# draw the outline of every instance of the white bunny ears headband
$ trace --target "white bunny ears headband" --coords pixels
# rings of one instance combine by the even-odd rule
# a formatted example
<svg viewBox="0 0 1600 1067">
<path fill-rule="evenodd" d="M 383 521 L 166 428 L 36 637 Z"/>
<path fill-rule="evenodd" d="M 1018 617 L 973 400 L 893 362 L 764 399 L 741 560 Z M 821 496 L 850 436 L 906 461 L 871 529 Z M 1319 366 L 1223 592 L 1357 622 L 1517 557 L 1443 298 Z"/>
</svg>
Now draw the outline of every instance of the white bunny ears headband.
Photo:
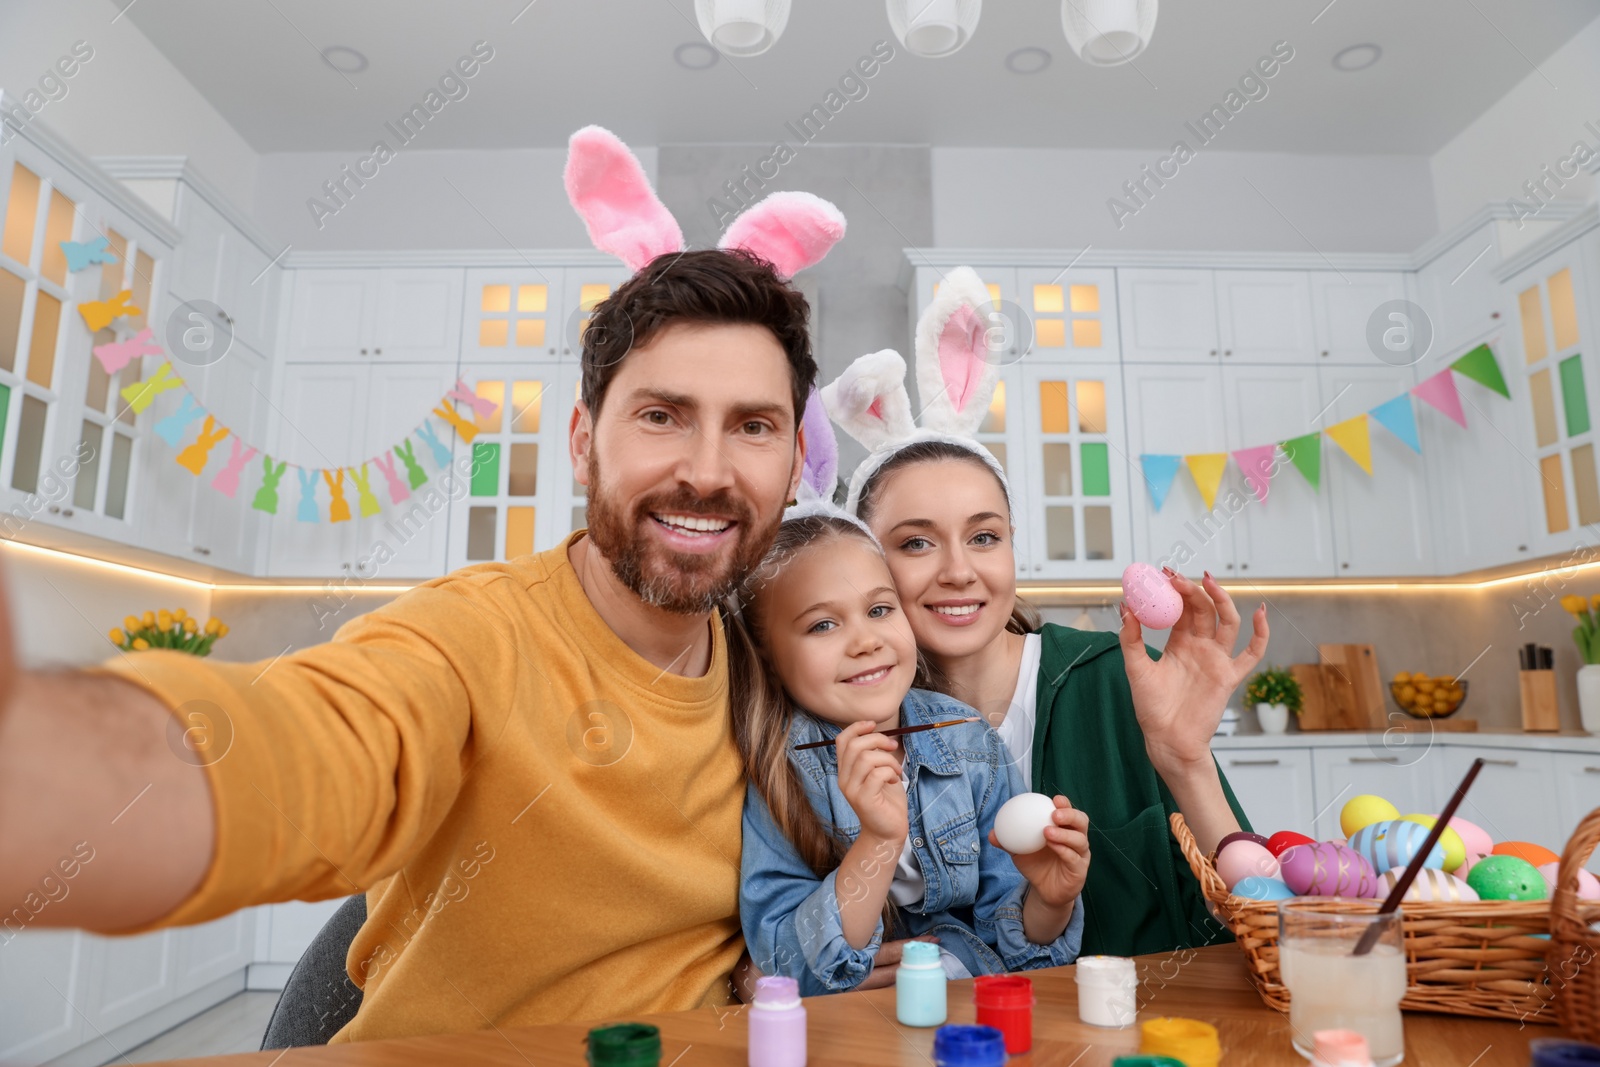
<svg viewBox="0 0 1600 1067">
<path fill-rule="evenodd" d="M 1014 514 L 1009 483 L 998 459 L 974 437 L 990 405 L 999 373 L 985 313 L 992 304 L 987 289 L 973 269 L 963 266 L 948 273 L 917 325 L 915 343 L 917 386 L 923 405 L 919 427 L 913 419 L 903 358 L 891 348 L 859 357 L 834 381 L 820 391 L 826 410 L 843 429 L 869 449 L 869 454 L 851 476 L 846 507 L 852 514 L 858 513 L 863 486 L 883 464 L 908 445 L 935 440 L 964 448 L 982 459 L 998 477 Z"/>
<path fill-rule="evenodd" d="M 594 247 L 617 256 L 635 273 L 659 255 L 684 251 L 686 246 L 680 227 L 650 185 L 639 160 L 614 133 L 592 124 L 576 131 L 571 137 L 563 181 L 570 201 L 586 225 Z M 749 208 L 729 224 L 719 243 L 719 249 L 748 251 L 770 262 L 778 275 L 785 280 L 820 261 L 845 233 L 845 218 L 833 204 L 805 192 L 776 192 Z"/>
</svg>

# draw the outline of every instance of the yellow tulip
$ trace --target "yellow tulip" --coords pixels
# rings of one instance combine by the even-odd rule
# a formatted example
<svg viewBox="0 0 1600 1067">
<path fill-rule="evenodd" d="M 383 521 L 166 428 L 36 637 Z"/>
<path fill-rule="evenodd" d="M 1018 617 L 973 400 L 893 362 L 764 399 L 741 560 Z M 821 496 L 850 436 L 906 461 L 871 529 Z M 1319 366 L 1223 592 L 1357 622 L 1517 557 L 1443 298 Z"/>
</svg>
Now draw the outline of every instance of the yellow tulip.
<svg viewBox="0 0 1600 1067">
<path fill-rule="evenodd" d="M 146 627 L 150 627 L 155 625 L 156 619 L 155 614 L 151 611 L 145 611 L 141 617 L 142 625 Z"/>
<path fill-rule="evenodd" d="M 218 635 L 221 624 L 219 620 L 213 617 L 209 619 L 205 627 L 205 633 L 208 635 Z"/>
<path fill-rule="evenodd" d="M 124 618 L 124 627 L 130 632 L 139 629 L 141 624 L 140 619 L 136 616 L 130 615 Z"/>
<path fill-rule="evenodd" d="M 219 632 L 218 633 L 219 637 L 225 637 L 229 632 L 229 627 L 225 624 L 220 624 Z"/>
<path fill-rule="evenodd" d="M 123 644 L 125 639 L 122 630 L 118 628 L 112 628 L 109 632 L 109 636 L 112 643 L 119 646 Z"/>
<path fill-rule="evenodd" d="M 1598 594 L 1590 597 L 1590 606 L 1592 610 L 1600 611 L 1600 594 Z"/>
<path fill-rule="evenodd" d="M 1580 615 L 1588 609 L 1588 601 L 1585 597 L 1577 595 L 1568 595 L 1561 598 L 1560 605 L 1566 611 L 1576 616 Z"/>
<path fill-rule="evenodd" d="M 186 633 L 193 634 L 197 628 L 197 621 L 191 617 L 183 620 L 183 628 Z"/>
<path fill-rule="evenodd" d="M 181 622 L 188 618 L 186 610 L 187 609 L 179 608 L 174 613 L 174 617 Z"/>
<path fill-rule="evenodd" d="M 148 650 L 150 647 L 148 641 L 141 637 L 142 638 L 135 638 L 132 644 L 133 650 Z"/>
<path fill-rule="evenodd" d="M 173 617 L 171 613 L 165 609 L 161 609 L 158 613 L 157 617 L 160 629 L 164 630 L 171 629 L 173 622 Z"/>
</svg>

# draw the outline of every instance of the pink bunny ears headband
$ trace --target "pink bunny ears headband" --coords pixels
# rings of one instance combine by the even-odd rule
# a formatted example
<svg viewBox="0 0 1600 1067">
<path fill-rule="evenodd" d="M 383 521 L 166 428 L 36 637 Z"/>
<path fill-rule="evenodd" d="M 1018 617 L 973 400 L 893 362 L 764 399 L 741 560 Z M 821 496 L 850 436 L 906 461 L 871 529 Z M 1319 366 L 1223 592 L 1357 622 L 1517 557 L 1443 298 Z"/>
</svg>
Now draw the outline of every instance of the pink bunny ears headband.
<svg viewBox="0 0 1600 1067">
<path fill-rule="evenodd" d="M 594 247 L 617 256 L 635 273 L 659 255 L 686 250 L 681 228 L 651 187 L 639 160 L 615 134 L 593 124 L 577 131 L 570 137 L 564 182 L 569 199 L 586 226 Z M 833 204 L 806 192 L 774 192 L 738 216 L 723 233 L 718 248 L 746 250 L 770 262 L 778 275 L 785 280 L 820 261 L 845 233 L 845 218 Z"/>
<path fill-rule="evenodd" d="M 966 449 L 981 458 L 999 478 L 1011 506 L 1010 486 L 1000 463 L 975 436 L 991 402 L 998 376 L 985 315 L 991 303 L 987 289 L 973 269 L 964 266 L 950 272 L 918 322 L 915 340 L 917 387 L 924 406 L 917 426 L 905 384 L 906 364 L 897 352 L 887 349 L 859 357 L 834 381 L 820 391 L 827 412 L 847 432 L 870 450 L 851 477 L 846 507 L 853 515 L 858 512 L 863 486 L 884 463 L 906 446 L 925 441 L 941 441 Z"/>
</svg>

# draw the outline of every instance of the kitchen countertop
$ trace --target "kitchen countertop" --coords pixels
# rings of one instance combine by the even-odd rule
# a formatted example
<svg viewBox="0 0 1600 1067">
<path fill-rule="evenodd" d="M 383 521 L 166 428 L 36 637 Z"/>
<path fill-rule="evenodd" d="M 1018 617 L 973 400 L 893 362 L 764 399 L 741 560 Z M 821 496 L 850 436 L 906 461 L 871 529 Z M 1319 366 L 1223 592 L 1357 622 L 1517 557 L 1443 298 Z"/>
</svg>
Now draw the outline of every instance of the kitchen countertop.
<svg viewBox="0 0 1600 1067">
<path fill-rule="evenodd" d="M 1474 732 L 1430 730 L 1427 721 L 1416 720 L 1414 729 L 1408 721 L 1406 729 L 1391 731 L 1321 731 L 1274 734 L 1249 733 L 1214 737 L 1211 745 L 1215 751 L 1296 748 L 1340 748 L 1367 747 L 1399 751 L 1424 745 L 1440 747 L 1499 748 L 1532 751 L 1571 752 L 1600 754 L 1600 736 L 1577 732 L 1528 733 L 1518 730 L 1485 729 Z"/>
</svg>

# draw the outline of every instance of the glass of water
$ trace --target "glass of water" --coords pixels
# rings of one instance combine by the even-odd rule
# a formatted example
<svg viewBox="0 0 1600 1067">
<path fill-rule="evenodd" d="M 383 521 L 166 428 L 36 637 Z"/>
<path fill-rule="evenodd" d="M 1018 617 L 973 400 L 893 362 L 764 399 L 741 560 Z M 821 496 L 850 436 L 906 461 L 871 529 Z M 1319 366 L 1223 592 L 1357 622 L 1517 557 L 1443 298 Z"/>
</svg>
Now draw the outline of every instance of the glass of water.
<svg viewBox="0 0 1600 1067">
<path fill-rule="evenodd" d="M 1399 1005 L 1408 984 L 1400 910 L 1381 916 L 1373 909 L 1351 910 L 1328 898 L 1300 897 L 1279 903 L 1279 959 L 1281 976 L 1290 993 L 1290 1022 L 1294 1047 L 1304 1058 L 1313 1059 L 1315 1031 L 1346 1028 L 1365 1036 L 1375 1067 L 1392 1067 L 1404 1059 L 1403 1019 Z M 1373 925 L 1380 929 L 1371 951 L 1361 956 L 1351 955 L 1357 943 Z"/>
</svg>

